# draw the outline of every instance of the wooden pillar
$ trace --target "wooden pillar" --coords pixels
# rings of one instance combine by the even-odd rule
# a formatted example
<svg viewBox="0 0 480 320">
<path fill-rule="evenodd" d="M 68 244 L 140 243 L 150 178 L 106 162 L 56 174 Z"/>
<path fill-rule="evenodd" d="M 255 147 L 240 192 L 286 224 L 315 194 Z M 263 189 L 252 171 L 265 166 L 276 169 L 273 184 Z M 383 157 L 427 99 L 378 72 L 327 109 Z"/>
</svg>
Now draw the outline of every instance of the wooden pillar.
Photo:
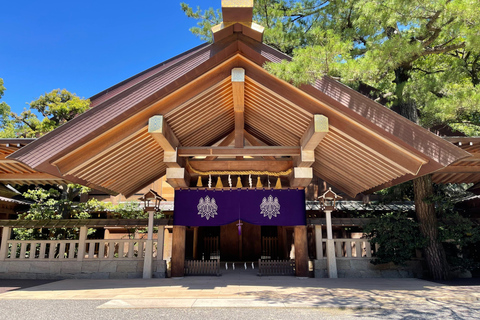
<svg viewBox="0 0 480 320">
<path fill-rule="evenodd" d="M 87 238 L 88 228 L 85 226 L 81 226 L 80 228 L 79 239 L 78 252 L 77 257 L 77 261 L 83 261 L 85 254 L 86 242 Z M 114 248 L 109 248 L 109 250 L 114 250 Z"/>
<path fill-rule="evenodd" d="M 7 241 L 10 240 L 10 236 L 11 228 L 9 227 L 3 227 L 2 233 L 2 237 L 0 247 L 0 261 L 5 260 L 7 256 L 8 250 L 8 245 Z"/>
<path fill-rule="evenodd" d="M 154 212 L 150 210 L 149 214 L 148 223 L 148 228 L 147 239 L 146 243 L 144 259 L 143 274 L 143 278 L 146 279 L 152 278 L 153 264 L 153 220 L 154 222 L 153 216 Z"/>
<path fill-rule="evenodd" d="M 332 226 L 331 215 L 331 211 L 326 209 L 325 214 L 326 214 L 327 230 L 327 266 L 328 274 L 329 278 L 338 278 L 337 268 L 336 261 L 335 246 L 333 238 Z"/>
<path fill-rule="evenodd" d="M 186 226 L 173 226 L 172 254 L 171 265 L 171 277 L 184 277 L 185 252 Z"/>
<path fill-rule="evenodd" d="M 198 227 L 194 227 L 193 234 L 193 259 L 196 260 L 197 260 L 198 256 L 197 252 L 198 244 Z"/>
<path fill-rule="evenodd" d="M 316 255 L 316 259 L 319 259 L 323 258 L 323 250 L 322 231 L 322 226 L 320 225 L 315 225 L 315 237 Z"/>
<path fill-rule="evenodd" d="M 301 226 L 295 226 L 294 231 L 295 258 L 295 262 L 296 276 L 299 277 L 308 277 L 309 271 L 308 263 L 309 263 L 308 253 L 307 236 L 307 229 L 305 225 Z"/>
</svg>

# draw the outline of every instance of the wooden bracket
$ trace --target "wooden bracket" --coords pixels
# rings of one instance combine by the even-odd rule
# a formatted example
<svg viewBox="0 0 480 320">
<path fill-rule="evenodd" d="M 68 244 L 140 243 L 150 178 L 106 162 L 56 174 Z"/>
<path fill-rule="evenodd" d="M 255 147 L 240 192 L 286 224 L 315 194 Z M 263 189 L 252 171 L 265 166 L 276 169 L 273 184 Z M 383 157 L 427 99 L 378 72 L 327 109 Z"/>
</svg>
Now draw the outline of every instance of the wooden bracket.
<svg viewBox="0 0 480 320">
<path fill-rule="evenodd" d="M 157 115 L 149 118 L 148 129 L 149 133 L 157 142 L 164 151 L 164 160 L 165 164 L 169 167 L 178 168 L 183 167 L 184 162 L 178 160 L 177 155 L 177 147 L 181 146 L 178 139 L 166 121 L 163 115 Z"/>
<path fill-rule="evenodd" d="M 185 168 L 167 168 L 166 171 L 166 179 L 169 184 L 174 188 L 178 188 L 182 187 L 185 188 L 190 186 L 190 176 L 188 172 L 187 172 Z"/>
<path fill-rule="evenodd" d="M 313 178 L 313 170 L 312 168 L 300 167 L 294 167 L 292 172 L 289 177 L 290 185 L 291 188 L 306 187 L 308 186 Z"/>
<path fill-rule="evenodd" d="M 303 135 L 300 140 L 300 145 L 302 149 L 301 154 L 302 155 L 295 160 L 295 165 L 299 167 L 310 167 L 314 163 L 315 159 L 315 151 L 316 147 L 320 144 L 321 140 L 326 136 L 329 131 L 329 126 L 328 119 L 326 116 L 315 114 L 312 120 L 307 129 Z"/>
</svg>

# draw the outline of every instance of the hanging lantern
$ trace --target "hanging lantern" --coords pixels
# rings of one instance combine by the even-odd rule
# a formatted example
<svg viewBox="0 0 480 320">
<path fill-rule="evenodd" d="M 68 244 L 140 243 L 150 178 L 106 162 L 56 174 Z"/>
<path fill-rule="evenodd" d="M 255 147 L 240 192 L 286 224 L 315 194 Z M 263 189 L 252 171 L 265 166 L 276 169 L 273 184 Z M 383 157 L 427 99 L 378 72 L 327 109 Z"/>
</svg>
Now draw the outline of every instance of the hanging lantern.
<svg viewBox="0 0 480 320">
<path fill-rule="evenodd" d="M 320 202 L 320 210 L 325 211 L 331 211 L 335 210 L 336 201 L 340 199 L 342 199 L 342 197 L 337 195 L 336 193 L 331 190 L 330 186 L 329 189 L 322 195 L 318 197 L 318 198 Z"/>
</svg>

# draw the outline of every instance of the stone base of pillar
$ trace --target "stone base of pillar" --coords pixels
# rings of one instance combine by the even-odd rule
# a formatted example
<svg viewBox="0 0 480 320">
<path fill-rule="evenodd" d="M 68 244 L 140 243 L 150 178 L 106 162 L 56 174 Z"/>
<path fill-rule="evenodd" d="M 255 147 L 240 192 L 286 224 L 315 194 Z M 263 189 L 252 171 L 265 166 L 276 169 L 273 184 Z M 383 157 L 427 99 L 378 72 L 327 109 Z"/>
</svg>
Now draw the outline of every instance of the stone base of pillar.
<svg viewBox="0 0 480 320">
<path fill-rule="evenodd" d="M 336 262 L 335 249 L 334 239 L 327 239 L 326 245 L 327 265 L 328 274 L 329 278 L 338 278 L 337 266 Z"/>
</svg>

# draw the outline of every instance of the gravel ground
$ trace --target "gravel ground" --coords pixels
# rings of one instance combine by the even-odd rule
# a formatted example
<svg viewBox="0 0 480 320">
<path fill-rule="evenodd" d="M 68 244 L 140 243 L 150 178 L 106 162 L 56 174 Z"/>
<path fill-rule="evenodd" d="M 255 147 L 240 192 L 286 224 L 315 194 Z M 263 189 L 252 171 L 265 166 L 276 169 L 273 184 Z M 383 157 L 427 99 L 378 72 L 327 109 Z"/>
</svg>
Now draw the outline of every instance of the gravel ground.
<svg viewBox="0 0 480 320">
<path fill-rule="evenodd" d="M 278 320 L 307 319 L 351 320 L 376 319 L 382 320 L 395 319 L 480 319 L 480 304 L 458 303 L 454 302 L 442 303 L 435 302 L 419 305 L 400 303 L 395 309 L 351 310 L 315 308 L 296 308 L 292 309 L 262 308 L 169 308 L 147 309 L 96 309 L 107 301 L 102 300 L 89 301 L 83 300 L 5 300 L 0 302 L 0 319 L 37 319 L 41 320 L 54 319 L 76 320 L 81 319 L 163 319 L 213 319 L 217 320 L 226 319 L 230 320 L 237 319 L 273 319 Z"/>
</svg>

